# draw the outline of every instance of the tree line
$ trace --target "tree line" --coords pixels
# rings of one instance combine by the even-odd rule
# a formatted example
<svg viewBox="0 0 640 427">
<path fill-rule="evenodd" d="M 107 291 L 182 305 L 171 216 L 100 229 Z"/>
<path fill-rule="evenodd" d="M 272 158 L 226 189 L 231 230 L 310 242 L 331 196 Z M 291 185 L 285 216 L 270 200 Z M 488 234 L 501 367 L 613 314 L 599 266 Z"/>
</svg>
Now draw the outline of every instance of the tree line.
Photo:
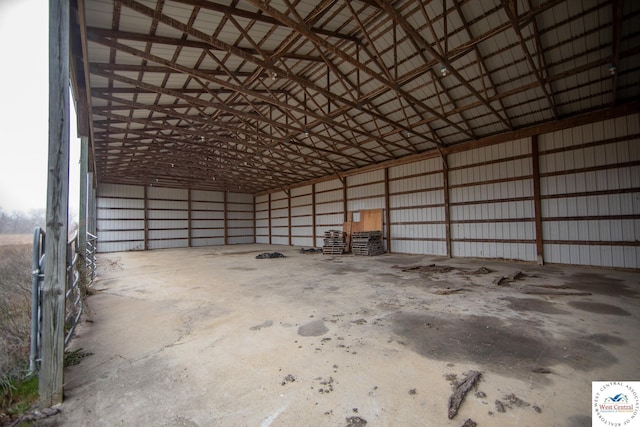
<svg viewBox="0 0 640 427">
<path fill-rule="evenodd" d="M 5 212 L 0 206 L 0 234 L 19 234 L 32 233 L 35 227 L 40 227 L 45 228 L 46 218 L 46 213 L 45 209 L 33 209 L 26 212 L 19 211 Z"/>
</svg>

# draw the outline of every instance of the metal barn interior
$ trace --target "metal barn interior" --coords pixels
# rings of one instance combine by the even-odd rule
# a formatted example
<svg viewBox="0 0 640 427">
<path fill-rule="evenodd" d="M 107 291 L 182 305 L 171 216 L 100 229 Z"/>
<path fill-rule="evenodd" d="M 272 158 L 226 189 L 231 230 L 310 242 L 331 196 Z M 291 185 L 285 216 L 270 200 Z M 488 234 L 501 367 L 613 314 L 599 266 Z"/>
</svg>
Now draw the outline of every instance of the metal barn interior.
<svg viewBox="0 0 640 427">
<path fill-rule="evenodd" d="M 341 227 L 348 212 L 383 208 L 385 248 L 394 253 L 515 259 L 525 261 L 632 268 L 640 268 L 640 165 L 638 97 L 640 93 L 640 4 L 632 1 L 360 1 L 111 1 L 85 0 L 71 3 L 71 72 L 80 133 L 86 140 L 100 252 L 246 243 L 321 246 L 323 230 Z"/>
<path fill-rule="evenodd" d="M 76 339 L 97 352 L 87 371 L 73 370 L 69 380 L 69 424 L 131 421 L 135 424 L 161 425 L 296 425 L 314 412 L 317 425 L 364 425 L 366 418 L 388 425 L 421 425 L 433 413 L 427 425 L 457 426 L 434 398 L 450 391 L 442 372 L 482 367 L 482 387 L 464 410 L 486 425 L 535 425 L 587 425 L 588 387 L 595 375 L 637 377 L 640 350 L 637 282 L 640 254 L 640 2 L 629 0 L 63 0 L 50 2 L 50 124 L 46 257 L 43 287 L 40 393 L 45 407 L 62 401 L 67 241 L 69 82 L 81 141 L 80 254 L 87 235 L 97 235 L 97 251 L 108 262 L 93 300 L 93 317 Z M 383 257 L 308 258 L 296 249 L 323 246 L 323 234 L 373 210 L 381 213 Z M 265 248 L 287 251 L 290 260 L 259 265 L 247 254 Z M 325 395 L 337 388 L 331 405 L 316 401 L 318 390 Z M 524 274 L 507 274 L 513 260 L 528 271 Z M 431 258 L 450 265 L 408 266 Z M 493 284 L 484 273 L 499 274 Z M 209 414 L 196 403 L 215 408 Z"/>
</svg>

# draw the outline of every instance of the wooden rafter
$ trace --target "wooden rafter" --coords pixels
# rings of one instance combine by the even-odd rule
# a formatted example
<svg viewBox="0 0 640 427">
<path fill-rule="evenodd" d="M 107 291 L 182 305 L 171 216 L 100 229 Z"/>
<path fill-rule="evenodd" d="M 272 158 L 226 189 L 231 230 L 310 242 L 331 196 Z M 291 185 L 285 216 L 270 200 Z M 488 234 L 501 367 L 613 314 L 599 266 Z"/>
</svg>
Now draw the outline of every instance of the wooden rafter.
<svg viewBox="0 0 640 427">
<path fill-rule="evenodd" d="M 539 84 L 539 88 L 543 91 L 545 98 L 546 98 L 553 113 L 553 117 L 557 119 L 559 114 L 555 102 L 548 89 L 540 68 L 535 63 L 523 37 L 518 21 L 518 14 L 516 6 L 517 5 L 516 0 L 503 0 L 503 6 L 507 15 L 511 21 L 512 27 L 518 39 L 519 43 L 528 63 L 532 70 L 535 77 Z M 536 22 L 534 17 L 532 22 Z"/>
<path fill-rule="evenodd" d="M 465 142 L 502 134 L 570 115 L 633 101 L 639 94 L 640 31 L 625 24 L 640 16 L 639 5 L 621 0 L 567 6 L 567 0 L 503 0 L 494 4 L 464 0 L 356 0 L 282 1 L 130 0 L 102 0 L 98 9 L 92 0 L 78 0 L 78 17 L 72 20 L 72 32 L 82 39 L 72 46 L 74 83 L 84 87 L 77 90 L 84 134 L 89 133 L 92 158 L 98 181 L 259 192 L 289 187 L 306 180 L 321 180 L 323 176 L 340 176 L 435 150 L 443 154 Z M 443 79 L 438 70 L 444 64 L 451 74 Z M 95 10 L 108 11 L 98 17 Z"/>
</svg>

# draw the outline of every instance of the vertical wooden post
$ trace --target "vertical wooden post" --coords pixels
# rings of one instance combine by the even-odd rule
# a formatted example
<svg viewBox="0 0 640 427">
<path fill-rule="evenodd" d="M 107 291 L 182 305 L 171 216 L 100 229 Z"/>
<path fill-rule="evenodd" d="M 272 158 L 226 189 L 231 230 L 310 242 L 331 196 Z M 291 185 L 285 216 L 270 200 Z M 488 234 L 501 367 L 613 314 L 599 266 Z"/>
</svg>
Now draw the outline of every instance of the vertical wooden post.
<svg viewBox="0 0 640 427">
<path fill-rule="evenodd" d="M 270 246 L 272 243 L 272 222 L 271 201 L 271 193 L 269 193 L 268 196 L 268 229 L 269 241 L 268 239 Z"/>
<path fill-rule="evenodd" d="M 188 192 L 188 201 L 187 199 L 188 205 L 187 209 L 188 217 L 187 222 L 188 234 L 188 247 L 192 247 L 192 191 L 189 187 Z"/>
<path fill-rule="evenodd" d="M 48 169 L 45 252 L 46 256 L 42 308 L 42 335 L 41 366 L 39 380 L 40 407 L 48 407 L 61 403 L 63 398 L 64 329 L 67 253 L 69 179 L 69 0 L 50 0 L 49 9 L 49 128 Z"/>
<path fill-rule="evenodd" d="M 90 233 L 97 236 L 97 223 L 96 200 L 96 190 L 94 186 L 93 172 L 89 172 L 87 178 L 88 200 L 88 207 L 87 228 Z"/>
<path fill-rule="evenodd" d="M 86 255 L 87 243 L 86 239 L 87 235 L 87 188 L 89 184 L 87 179 L 88 161 L 88 136 L 82 136 L 81 139 L 80 168 L 79 187 L 79 212 L 78 235 L 79 251 L 83 259 L 84 259 Z M 85 279 L 85 271 L 80 275 L 83 280 Z"/>
<path fill-rule="evenodd" d="M 316 185 L 312 183 L 312 198 L 311 202 L 312 208 L 312 247 L 315 248 L 316 244 L 317 235 L 316 232 Z"/>
<path fill-rule="evenodd" d="M 448 165 L 447 160 L 447 156 L 441 153 L 443 164 L 443 186 L 445 218 L 445 228 L 446 250 L 446 254 L 448 257 L 452 257 L 452 250 L 451 227 L 450 197 Z"/>
<path fill-rule="evenodd" d="M 144 201 L 144 249 L 145 251 L 149 249 L 149 226 L 148 203 L 148 186 L 145 184 L 143 193 Z"/>
<path fill-rule="evenodd" d="M 291 214 L 291 190 L 288 190 L 286 193 L 288 197 L 288 245 L 292 247 L 292 235 Z"/>
<path fill-rule="evenodd" d="M 256 204 L 257 199 L 254 195 L 253 198 L 253 243 L 257 243 L 257 211 Z"/>
<path fill-rule="evenodd" d="M 224 245 L 228 245 L 228 191 L 223 192 L 224 198 L 224 210 L 223 215 L 224 221 L 223 225 L 224 229 Z"/>
<path fill-rule="evenodd" d="M 544 265 L 543 242 L 542 211 L 541 204 L 540 172 L 539 167 L 539 159 L 538 134 L 531 137 L 532 163 L 532 167 L 534 198 L 535 227 L 536 237 L 536 243 L 537 265 Z"/>
<path fill-rule="evenodd" d="M 386 250 L 387 254 L 392 252 L 391 237 L 391 226 L 390 203 L 389 172 L 389 168 L 384 168 L 384 181 L 385 213 L 385 217 L 386 237 L 387 241 Z"/>
<path fill-rule="evenodd" d="M 343 209 L 344 217 L 343 222 L 347 222 L 348 220 L 348 196 L 347 177 L 345 177 L 341 179 L 341 180 L 343 184 L 342 193 L 343 191 Z"/>
</svg>

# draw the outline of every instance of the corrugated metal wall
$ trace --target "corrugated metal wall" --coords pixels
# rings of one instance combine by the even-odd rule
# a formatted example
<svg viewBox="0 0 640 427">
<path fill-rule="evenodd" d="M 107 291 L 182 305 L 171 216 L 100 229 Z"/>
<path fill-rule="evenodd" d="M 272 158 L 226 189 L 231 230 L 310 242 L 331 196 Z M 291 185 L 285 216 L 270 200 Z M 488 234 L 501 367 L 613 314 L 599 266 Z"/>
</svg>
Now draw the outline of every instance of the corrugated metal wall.
<svg viewBox="0 0 640 427">
<path fill-rule="evenodd" d="M 220 245 L 224 245 L 224 228 L 225 224 L 224 217 L 224 193 L 198 190 L 192 190 L 191 195 L 191 208 L 192 246 L 199 246 Z"/>
<path fill-rule="evenodd" d="M 557 263 L 640 268 L 640 114 L 625 117 L 450 154 L 446 155 L 446 169 L 441 157 L 428 159 L 334 179 L 256 198 L 256 238 L 258 242 L 307 246 L 315 240 L 315 246 L 322 246 L 323 231 L 341 228 L 347 211 L 386 208 L 384 231 L 392 252 L 466 257 L 499 258 Z"/>
<path fill-rule="evenodd" d="M 189 247 L 188 190 L 167 188 L 151 187 L 147 187 L 147 216 L 148 238 L 148 249 L 157 249 L 177 247 Z"/>
<path fill-rule="evenodd" d="M 313 226 L 314 221 L 313 202 L 313 186 L 310 185 L 302 187 L 291 189 L 291 243 L 292 245 L 308 247 L 314 246 L 313 237 L 314 233 Z"/>
<path fill-rule="evenodd" d="M 254 222 L 253 215 L 254 204 L 253 195 L 248 194 L 234 193 L 227 193 L 226 209 L 227 225 L 227 239 L 226 244 L 245 244 L 254 242 Z"/>
<path fill-rule="evenodd" d="M 251 242 L 321 247 L 325 230 L 342 228 L 346 211 L 385 209 L 384 237 L 392 252 L 467 257 L 500 258 L 558 263 L 633 268 L 640 268 L 640 114 L 628 116 L 541 135 L 449 154 L 444 159 L 437 157 L 306 185 L 288 190 L 254 196 L 243 194 L 103 184 L 98 187 L 99 250 L 103 252 L 191 246 L 215 245 Z"/>
<path fill-rule="evenodd" d="M 524 139 L 448 155 L 451 237 L 451 256 L 498 258 L 515 259 L 533 261 L 537 260 L 536 251 L 535 223 L 531 149 L 531 139 Z"/>
<path fill-rule="evenodd" d="M 140 186 L 100 184 L 97 190 L 96 208 L 97 224 L 99 243 L 98 250 L 102 252 L 145 250 L 145 212 L 144 187 Z"/>
<path fill-rule="evenodd" d="M 260 195 L 255 198 L 255 217 L 256 243 L 270 244 L 270 219 L 269 215 L 270 211 L 269 207 L 270 201 L 270 195 Z"/>
<path fill-rule="evenodd" d="M 446 238 L 444 192 L 443 165 L 441 158 L 435 158 L 389 168 L 389 198 L 390 202 L 391 252 L 442 255 L 447 255 Z"/>
<path fill-rule="evenodd" d="M 633 268 L 640 268 L 640 114 L 609 120 L 539 136 L 541 195 L 543 217 L 544 255 L 547 262 Z"/>
<path fill-rule="evenodd" d="M 97 208 L 98 252 L 106 252 L 231 244 L 254 243 L 254 204 L 252 195 L 209 191 L 108 184 L 99 184 L 97 191 Z"/>
<path fill-rule="evenodd" d="M 323 245 L 324 232 L 333 229 L 342 229 L 345 218 L 344 207 L 343 184 L 338 178 L 319 183 L 315 185 L 316 238 L 315 246 L 320 247 Z"/>
<path fill-rule="evenodd" d="M 289 239 L 289 214 L 288 210 L 289 204 L 289 196 L 283 191 L 279 191 L 271 194 L 270 210 L 271 214 L 270 218 L 271 230 L 271 244 L 277 244 L 286 245 L 290 244 Z"/>
</svg>

